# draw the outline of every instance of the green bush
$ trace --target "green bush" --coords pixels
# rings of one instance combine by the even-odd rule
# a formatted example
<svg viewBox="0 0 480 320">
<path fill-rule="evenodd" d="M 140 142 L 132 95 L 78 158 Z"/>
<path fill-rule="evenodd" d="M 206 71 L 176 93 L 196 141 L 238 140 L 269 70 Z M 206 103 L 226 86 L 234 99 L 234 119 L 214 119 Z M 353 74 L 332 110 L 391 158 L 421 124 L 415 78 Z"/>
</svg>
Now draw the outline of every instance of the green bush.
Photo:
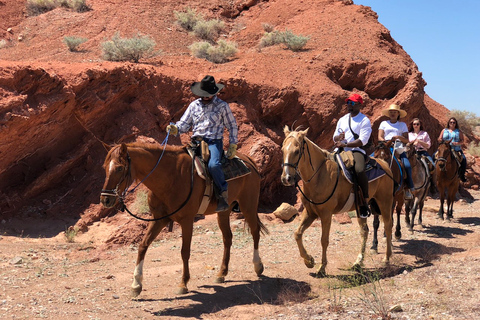
<svg viewBox="0 0 480 320">
<path fill-rule="evenodd" d="M 223 21 L 216 19 L 205 21 L 202 20 L 197 22 L 193 28 L 193 33 L 198 37 L 205 40 L 212 41 L 212 42 L 218 37 L 220 33 L 226 27 Z"/>
<path fill-rule="evenodd" d="M 182 11 L 174 11 L 174 14 L 176 18 L 176 23 L 185 30 L 192 31 L 194 27 L 199 21 L 203 21 L 203 18 L 201 14 L 197 14 L 196 9 L 186 8 L 186 11 L 180 12 Z"/>
<path fill-rule="evenodd" d="M 266 23 L 262 23 L 262 28 L 263 28 L 265 32 L 269 33 L 273 32 L 274 28 L 275 27 L 270 24 Z"/>
<path fill-rule="evenodd" d="M 296 51 L 300 51 L 306 44 L 309 39 L 309 37 L 300 35 L 296 35 L 291 32 L 290 30 L 286 30 L 283 35 L 283 42 L 287 47 L 289 50 Z"/>
<path fill-rule="evenodd" d="M 77 37 L 71 36 L 65 36 L 63 40 L 63 41 L 67 46 L 70 51 L 75 52 L 78 50 L 78 46 L 87 41 L 89 39 Z"/>
<path fill-rule="evenodd" d="M 118 32 L 110 40 L 102 43 L 103 57 L 105 60 L 112 61 L 131 61 L 138 63 L 141 58 L 150 57 L 155 55 L 153 49 L 157 43 L 149 36 L 146 36 L 138 34 L 134 37 L 130 38 L 121 38 Z"/>
<path fill-rule="evenodd" d="M 450 117 L 454 117 L 457 119 L 459 128 L 464 134 L 468 135 L 472 135 L 475 131 L 475 127 L 479 125 L 480 125 L 480 119 L 475 113 L 467 111 L 453 110 L 451 110 L 450 115 Z"/>
<path fill-rule="evenodd" d="M 30 16 L 35 16 L 50 11 L 54 9 L 58 6 L 57 1 L 53 0 L 27 0 L 26 7 L 27 14 Z"/>
<path fill-rule="evenodd" d="M 310 37 L 300 35 L 296 35 L 288 29 L 284 32 L 276 31 L 266 32 L 260 41 L 260 48 L 271 46 L 278 44 L 285 44 L 288 49 L 294 51 L 299 51 L 303 49 Z"/>
<path fill-rule="evenodd" d="M 72 9 L 78 12 L 83 12 L 91 10 L 86 4 L 86 0 L 27 0 L 26 8 L 27 10 L 27 14 L 32 16 L 39 15 L 46 12 L 50 11 L 60 6 Z"/>
<path fill-rule="evenodd" d="M 189 46 L 193 56 L 205 59 L 214 63 L 223 63 L 228 61 L 230 57 L 234 56 L 238 51 L 236 43 L 226 41 L 224 40 L 220 40 L 217 46 L 213 46 L 208 42 L 196 42 Z"/>
</svg>

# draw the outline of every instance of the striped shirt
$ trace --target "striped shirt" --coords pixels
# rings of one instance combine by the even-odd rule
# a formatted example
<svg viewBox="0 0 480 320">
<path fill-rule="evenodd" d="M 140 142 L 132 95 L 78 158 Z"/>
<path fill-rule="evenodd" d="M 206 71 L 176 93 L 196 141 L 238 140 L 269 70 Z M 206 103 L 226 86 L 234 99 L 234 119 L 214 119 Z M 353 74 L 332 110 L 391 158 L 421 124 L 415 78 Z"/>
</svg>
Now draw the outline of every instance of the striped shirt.
<svg viewBox="0 0 480 320">
<path fill-rule="evenodd" d="M 223 137 L 224 127 L 229 131 L 229 144 L 237 144 L 238 140 L 238 127 L 234 116 L 228 104 L 216 96 L 214 96 L 211 102 L 205 105 L 200 98 L 191 102 L 184 114 L 176 124 L 180 133 L 187 133 L 192 126 L 193 130 L 193 134 L 192 137 L 200 137 L 210 139 L 222 139 Z"/>
</svg>

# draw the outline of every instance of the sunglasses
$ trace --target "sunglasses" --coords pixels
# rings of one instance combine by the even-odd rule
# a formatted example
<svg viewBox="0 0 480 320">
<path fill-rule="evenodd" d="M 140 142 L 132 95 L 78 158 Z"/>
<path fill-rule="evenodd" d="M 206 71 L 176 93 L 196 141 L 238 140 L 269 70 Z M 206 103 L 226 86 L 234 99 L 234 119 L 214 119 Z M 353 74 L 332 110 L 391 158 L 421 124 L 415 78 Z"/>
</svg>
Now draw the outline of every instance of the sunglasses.
<svg viewBox="0 0 480 320">
<path fill-rule="evenodd" d="M 356 102 L 349 100 L 347 101 L 347 105 L 355 106 L 356 104 Z"/>
<path fill-rule="evenodd" d="M 413 123 L 414 126 L 419 126 L 421 124 L 419 123 Z"/>
<path fill-rule="evenodd" d="M 451 121 L 448 123 L 455 124 L 456 124 L 456 121 Z"/>
</svg>

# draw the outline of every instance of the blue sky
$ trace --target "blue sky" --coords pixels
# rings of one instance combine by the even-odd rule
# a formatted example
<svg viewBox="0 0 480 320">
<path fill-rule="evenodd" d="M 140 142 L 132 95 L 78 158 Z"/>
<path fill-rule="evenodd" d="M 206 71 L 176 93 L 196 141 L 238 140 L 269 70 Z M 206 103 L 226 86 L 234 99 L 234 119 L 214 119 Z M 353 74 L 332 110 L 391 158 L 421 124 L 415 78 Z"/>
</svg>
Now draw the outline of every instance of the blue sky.
<svg viewBox="0 0 480 320">
<path fill-rule="evenodd" d="M 480 0 L 354 0 L 354 4 L 369 6 L 377 13 L 379 22 L 389 29 L 392 36 L 404 49 L 417 65 L 427 83 L 425 90 L 430 97 L 443 105 L 450 110 L 470 111 L 480 117 Z"/>
</svg>

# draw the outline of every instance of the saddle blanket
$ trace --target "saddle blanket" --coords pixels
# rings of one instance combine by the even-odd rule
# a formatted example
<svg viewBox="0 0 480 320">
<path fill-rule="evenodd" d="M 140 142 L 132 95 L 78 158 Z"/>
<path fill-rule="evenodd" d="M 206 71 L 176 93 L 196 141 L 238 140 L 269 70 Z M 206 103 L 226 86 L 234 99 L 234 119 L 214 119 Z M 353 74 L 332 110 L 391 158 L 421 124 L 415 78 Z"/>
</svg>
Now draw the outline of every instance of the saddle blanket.
<svg viewBox="0 0 480 320">
<path fill-rule="evenodd" d="M 378 164 L 376 160 L 370 157 L 365 170 L 369 182 L 373 181 L 381 177 L 386 174 L 382 167 Z M 349 182 L 353 184 L 353 178 L 352 173 L 348 170 L 338 154 L 336 156 L 337 162 L 340 166 L 344 175 Z"/>
</svg>

